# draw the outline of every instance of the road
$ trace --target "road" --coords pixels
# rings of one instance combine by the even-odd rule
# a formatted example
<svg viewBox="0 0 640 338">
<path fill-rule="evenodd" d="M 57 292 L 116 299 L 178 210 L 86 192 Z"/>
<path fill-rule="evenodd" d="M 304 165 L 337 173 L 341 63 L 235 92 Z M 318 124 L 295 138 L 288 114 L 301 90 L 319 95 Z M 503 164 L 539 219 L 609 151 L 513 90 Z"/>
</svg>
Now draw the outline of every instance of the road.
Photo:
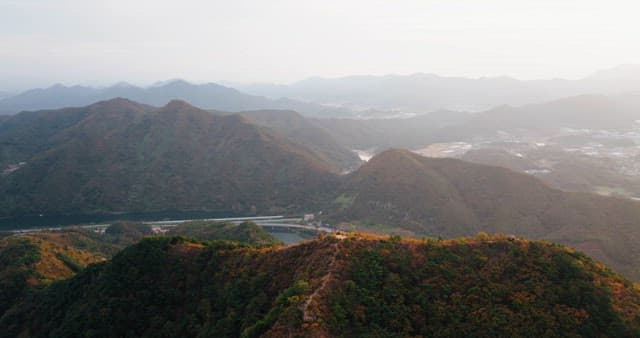
<svg viewBox="0 0 640 338">
<path fill-rule="evenodd" d="M 305 230 L 327 232 L 334 232 L 334 229 L 327 227 L 302 224 L 302 218 L 286 217 L 279 215 L 273 216 L 240 217 L 232 218 L 193 219 L 174 220 L 170 221 L 146 221 L 141 223 L 161 227 L 170 227 L 175 226 L 181 223 L 193 221 L 203 221 L 230 222 L 235 224 L 239 224 L 246 221 L 251 221 L 263 227 L 301 229 Z M 106 229 L 110 224 L 106 223 L 102 224 L 83 225 L 73 226 L 48 227 L 36 228 L 31 228 L 11 230 L 10 232 L 17 234 L 21 233 L 25 233 L 45 231 L 53 231 L 62 230 L 66 228 L 104 229 Z"/>
</svg>

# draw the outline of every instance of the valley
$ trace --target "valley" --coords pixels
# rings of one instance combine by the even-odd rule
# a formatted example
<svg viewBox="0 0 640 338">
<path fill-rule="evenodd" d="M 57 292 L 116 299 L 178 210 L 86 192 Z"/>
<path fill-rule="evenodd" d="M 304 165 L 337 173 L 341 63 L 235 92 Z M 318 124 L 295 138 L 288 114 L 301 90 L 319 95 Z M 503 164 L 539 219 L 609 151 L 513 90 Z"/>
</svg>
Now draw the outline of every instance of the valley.
<svg viewBox="0 0 640 338">
<path fill-rule="evenodd" d="M 640 254 L 634 244 L 639 237 L 640 209 L 635 201 L 619 197 L 634 197 L 635 178 L 622 163 L 633 164 L 636 129 L 588 129 L 536 127 L 488 130 L 469 120 L 506 124 L 506 119 L 492 120 L 495 110 L 451 120 L 446 112 L 399 120 L 361 120 L 309 119 L 294 112 L 269 110 L 232 113 L 205 111 L 178 100 L 163 107 L 146 106 L 124 99 L 114 99 L 79 108 L 19 113 L 0 125 L 0 141 L 6 143 L 0 163 L 25 163 L 0 178 L 0 204 L 4 218 L 34 220 L 48 216 L 88 217 L 114 219 L 119 215 L 140 215 L 142 219 L 171 212 L 236 216 L 316 214 L 317 221 L 345 231 L 361 230 L 429 238 L 471 236 L 479 232 L 511 234 L 534 239 L 544 239 L 578 248 L 633 279 L 640 278 Z M 356 125 L 360 131 L 361 156 L 375 155 L 362 165 L 351 144 L 333 136 L 339 132 L 348 137 Z M 415 145 L 410 148 L 432 157 L 424 157 L 402 149 L 387 150 L 370 140 L 382 140 L 386 144 Z M 467 130 L 466 137 L 446 142 L 423 143 L 446 132 L 450 139 L 458 133 L 450 130 Z M 585 98 L 574 98 L 540 105 L 573 108 Z M 517 108 L 509 114 L 528 116 L 528 108 Z M 441 120 L 426 133 L 420 126 Z M 46 137 L 29 137 L 36 129 Z M 598 102 L 610 102 L 606 99 L 587 97 Z M 572 126 L 586 124 L 577 119 Z"/>
<path fill-rule="evenodd" d="M 0 0 L 0 338 L 99 338 L 212 337 L 227 338 L 640 337 L 640 43 L 640 1 L 375 1 L 353 0 L 331 1 L 154 1 Z"/>
</svg>

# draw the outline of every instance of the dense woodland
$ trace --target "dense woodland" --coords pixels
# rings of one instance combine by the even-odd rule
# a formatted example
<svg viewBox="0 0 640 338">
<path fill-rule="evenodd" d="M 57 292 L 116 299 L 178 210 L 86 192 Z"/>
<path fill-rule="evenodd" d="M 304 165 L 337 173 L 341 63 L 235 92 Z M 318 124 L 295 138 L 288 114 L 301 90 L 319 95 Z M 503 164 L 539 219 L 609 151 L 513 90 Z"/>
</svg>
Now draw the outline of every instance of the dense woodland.
<svg viewBox="0 0 640 338">
<path fill-rule="evenodd" d="M 75 276 L 30 293 L 0 318 L 0 332 L 5 336 L 96 336 L 146 337 L 169 336 L 264 337 L 300 336 L 360 337 L 455 336 L 546 336 L 561 332 L 566 336 L 637 336 L 640 332 L 640 291 L 632 283 L 578 252 L 553 244 L 481 235 L 476 238 L 443 241 L 435 240 L 404 240 L 397 236 L 378 237 L 355 235 L 327 236 L 290 247 L 258 247 L 230 242 L 199 242 L 177 237 L 152 237 L 124 250 L 108 261 L 89 266 Z"/>
<path fill-rule="evenodd" d="M 90 264 L 106 261 L 125 248 L 143 239 L 154 235 L 149 225 L 130 222 L 118 222 L 111 225 L 101 234 L 88 229 L 72 228 L 55 231 L 48 231 L 10 236 L 0 239 L 0 316 L 16 302 L 32 292 L 45 288 L 55 282 L 72 277 Z M 184 237 L 202 241 L 213 240 L 224 240 L 261 246 L 268 246 L 280 244 L 280 242 L 254 223 L 246 222 L 239 225 L 215 222 L 191 222 L 177 225 L 171 229 L 171 236 L 178 234 Z"/>
</svg>

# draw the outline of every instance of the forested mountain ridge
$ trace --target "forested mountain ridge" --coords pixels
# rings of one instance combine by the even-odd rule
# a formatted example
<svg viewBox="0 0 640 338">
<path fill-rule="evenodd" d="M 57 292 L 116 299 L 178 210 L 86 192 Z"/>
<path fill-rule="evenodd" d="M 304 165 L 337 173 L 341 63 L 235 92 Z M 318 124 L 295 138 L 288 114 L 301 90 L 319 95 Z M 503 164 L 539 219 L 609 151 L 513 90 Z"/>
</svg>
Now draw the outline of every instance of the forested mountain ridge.
<svg viewBox="0 0 640 338">
<path fill-rule="evenodd" d="M 121 83 L 105 88 L 98 88 L 82 86 L 66 86 L 58 84 L 47 88 L 34 89 L 0 99 L 0 114 L 14 114 L 24 111 L 30 111 L 46 109 L 59 109 L 67 107 L 75 107 L 88 105 L 95 102 L 109 100 L 120 97 L 155 106 L 163 106 L 176 99 L 183 100 L 202 108 L 229 111 L 235 111 L 265 109 L 292 109 L 313 116 L 334 115 L 349 116 L 353 113 L 350 110 L 282 98 L 278 99 L 269 99 L 264 97 L 246 94 L 232 88 L 213 83 L 199 84 L 194 84 L 181 80 L 171 80 L 154 86 L 146 87 L 140 87 L 125 83 Z"/>
<path fill-rule="evenodd" d="M 0 319 L 0 331 L 3 336 L 27 335 L 32 337 L 89 335 L 104 336 L 142 336 L 292 337 L 448 336 L 497 336 L 550 335 L 631 337 L 639 334 L 640 292 L 632 283 L 573 250 L 548 243 L 495 237 L 441 241 L 374 237 L 356 234 L 347 236 L 329 236 L 294 246 L 256 249 L 252 247 L 221 242 L 200 243 L 177 238 L 148 239 L 121 252 L 110 261 L 89 267 L 73 278 L 53 285 L 16 305 Z"/>
<path fill-rule="evenodd" d="M 19 126 L 11 128 L 14 118 L 3 124 L 0 139 L 6 145 L 0 163 L 11 164 L 0 180 L 2 215 L 61 213 L 79 213 L 166 210 L 231 210 L 248 213 L 282 210 L 304 206 L 333 186 L 336 178 L 331 171 L 336 170 L 310 150 L 270 130 L 256 126 L 238 115 L 216 116 L 180 101 L 174 101 L 161 108 L 154 108 L 122 99 L 113 99 L 82 108 L 73 108 L 50 112 L 26 113 L 16 116 L 17 123 L 27 119 L 24 127 Z M 38 138 L 33 136 L 33 124 L 43 130 Z M 317 191 L 313 196 L 307 191 Z"/>
<path fill-rule="evenodd" d="M 110 225 L 102 232 L 97 232 L 91 229 L 71 227 L 54 231 L 44 231 L 10 235 L 0 240 L 0 317 L 12 306 L 31 294 L 48 286 L 55 282 L 70 278 L 80 272 L 90 264 L 106 261 L 125 248 L 151 236 L 157 236 L 150 225 L 130 222 L 117 222 Z M 175 225 L 166 235 L 173 236 L 179 235 L 192 240 L 205 241 L 223 240 L 253 245 L 257 248 L 282 244 L 280 242 L 255 223 L 247 222 L 236 224 L 217 222 L 189 222 Z"/>
</svg>

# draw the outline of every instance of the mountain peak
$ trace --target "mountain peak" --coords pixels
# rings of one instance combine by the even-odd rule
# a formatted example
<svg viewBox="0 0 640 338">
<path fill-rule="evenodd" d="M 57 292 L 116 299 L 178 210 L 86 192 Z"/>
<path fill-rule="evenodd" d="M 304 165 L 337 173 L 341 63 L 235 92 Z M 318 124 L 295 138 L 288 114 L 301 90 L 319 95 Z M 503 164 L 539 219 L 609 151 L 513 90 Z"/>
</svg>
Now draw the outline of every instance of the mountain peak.
<svg viewBox="0 0 640 338">
<path fill-rule="evenodd" d="M 174 85 L 189 85 L 190 83 L 183 79 L 177 78 L 173 79 L 171 79 L 163 81 L 158 81 L 152 84 L 151 87 L 162 87 Z"/>
<path fill-rule="evenodd" d="M 136 87 L 136 86 L 132 84 L 125 81 L 121 81 L 112 85 L 110 88 L 131 88 Z"/>
<path fill-rule="evenodd" d="M 60 83 L 56 83 L 51 86 L 48 88 L 66 88 L 66 86 Z"/>
<path fill-rule="evenodd" d="M 185 87 L 192 86 L 194 85 L 182 79 L 177 79 L 175 80 L 171 80 L 164 83 L 159 87 Z"/>
<path fill-rule="evenodd" d="M 173 99 L 162 108 L 164 110 L 171 110 L 180 111 L 188 109 L 198 109 L 187 102 L 183 100 L 179 99 Z"/>
<path fill-rule="evenodd" d="M 406 149 L 394 148 L 390 148 L 376 155 L 370 159 L 368 163 L 373 163 L 371 164 L 380 163 L 388 163 L 411 160 L 409 161 L 415 161 L 421 156 L 414 153 Z"/>
</svg>

